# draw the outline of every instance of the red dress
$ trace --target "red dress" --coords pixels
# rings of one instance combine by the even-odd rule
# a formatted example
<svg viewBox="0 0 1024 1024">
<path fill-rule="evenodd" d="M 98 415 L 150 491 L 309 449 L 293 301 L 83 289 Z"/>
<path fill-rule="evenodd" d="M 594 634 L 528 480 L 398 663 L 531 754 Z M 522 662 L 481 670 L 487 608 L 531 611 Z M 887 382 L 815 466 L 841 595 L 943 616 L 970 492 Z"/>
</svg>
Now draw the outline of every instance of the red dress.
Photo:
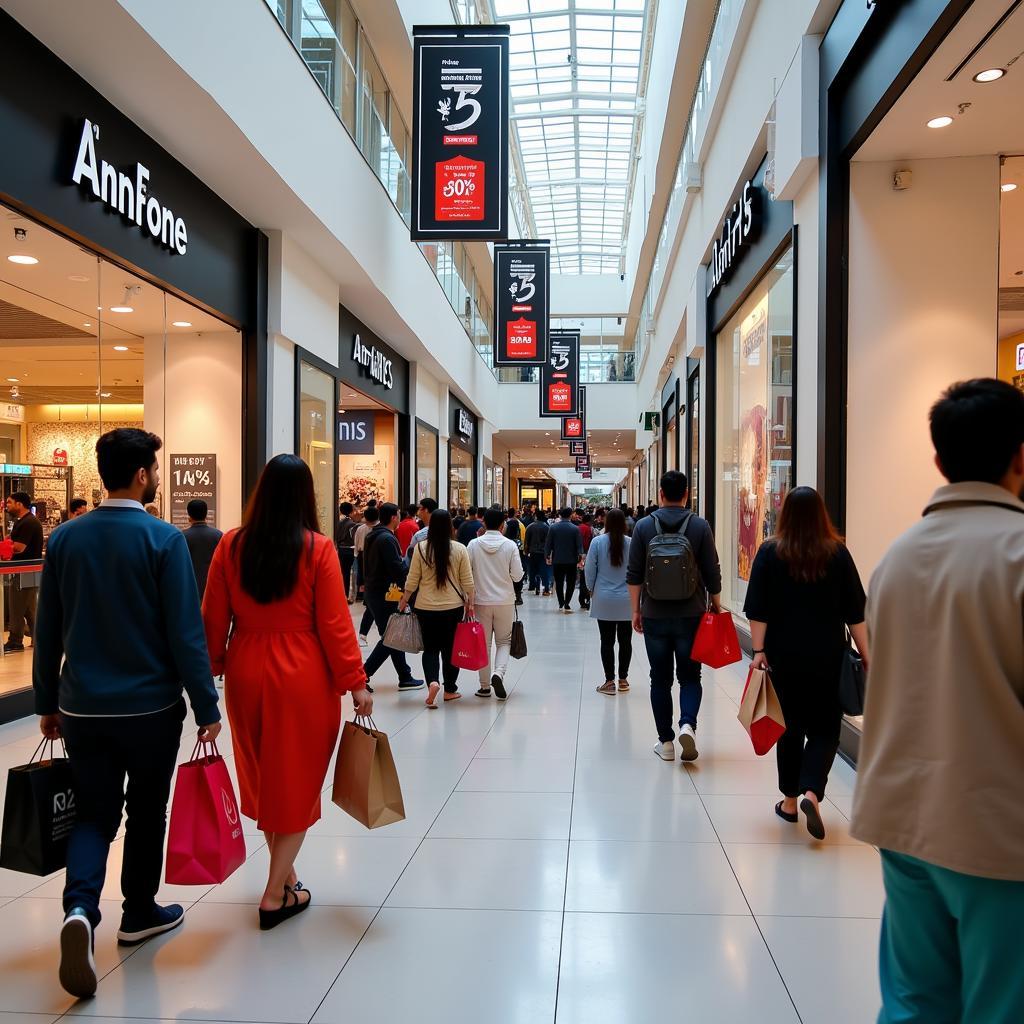
<svg viewBox="0 0 1024 1024">
<path fill-rule="evenodd" d="M 342 694 L 363 687 L 366 678 L 348 607 L 338 556 L 331 540 L 314 534 L 311 554 L 301 559 L 296 587 L 287 599 L 261 605 L 241 588 L 239 566 L 233 554 L 238 531 L 229 532 L 215 550 L 202 607 L 213 673 L 225 675 L 225 695 L 239 782 L 242 812 L 266 832 L 301 833 L 320 819 L 320 798 L 340 727 Z"/>
</svg>

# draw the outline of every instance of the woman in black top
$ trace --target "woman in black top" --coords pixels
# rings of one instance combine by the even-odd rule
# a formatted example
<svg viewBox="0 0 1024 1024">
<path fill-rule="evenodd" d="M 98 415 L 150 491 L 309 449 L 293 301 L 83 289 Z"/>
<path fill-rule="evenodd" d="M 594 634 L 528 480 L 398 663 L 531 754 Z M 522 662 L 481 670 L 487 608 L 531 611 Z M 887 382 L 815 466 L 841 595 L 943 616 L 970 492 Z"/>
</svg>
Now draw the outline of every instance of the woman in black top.
<svg viewBox="0 0 1024 1024">
<path fill-rule="evenodd" d="M 819 807 L 838 747 L 842 715 L 839 700 L 839 682 L 848 626 L 867 667 L 867 632 L 865 622 L 865 594 L 854 561 L 832 523 L 820 495 L 811 487 L 798 487 L 788 494 L 779 517 L 777 534 L 761 545 L 752 567 L 744 608 L 750 623 L 754 654 L 753 667 L 770 669 L 786 722 L 786 730 L 777 745 L 779 787 L 785 798 L 776 805 L 775 812 L 787 822 L 798 822 L 798 801 L 810 834 L 820 840 L 825 835 Z"/>
</svg>

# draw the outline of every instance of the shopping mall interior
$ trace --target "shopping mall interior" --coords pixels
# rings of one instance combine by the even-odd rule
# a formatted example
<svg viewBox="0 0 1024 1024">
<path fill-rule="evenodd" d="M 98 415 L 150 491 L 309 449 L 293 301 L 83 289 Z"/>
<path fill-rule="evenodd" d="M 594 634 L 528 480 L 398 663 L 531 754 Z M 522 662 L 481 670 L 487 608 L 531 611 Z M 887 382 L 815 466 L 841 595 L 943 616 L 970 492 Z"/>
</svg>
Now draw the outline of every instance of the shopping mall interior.
<svg viewBox="0 0 1024 1024">
<path fill-rule="evenodd" d="M 707 1022 L 1024 1022 L 1024 994 L 998 937 L 947 906 L 899 963 L 894 857 L 993 887 L 977 897 L 1024 909 L 1024 820 L 999 797 L 1015 765 L 985 762 L 950 794 L 959 833 L 1007 833 L 1019 864 L 999 870 L 941 856 L 931 838 L 924 782 L 966 752 L 932 749 L 905 770 L 907 846 L 891 847 L 866 825 L 892 723 L 871 718 L 872 666 L 890 623 L 872 619 L 894 552 L 945 482 L 928 425 L 931 407 L 955 382 L 996 378 L 1008 403 L 1024 391 L 1024 20 L 1023 0 L 203 0 L 0 1 L 0 802 L 0 1024 L 52 1024 L 69 1012 L 104 1019 L 322 1024 L 349 1021 L 629 1022 L 675 1013 Z M 501 509 L 519 546 L 526 584 L 510 579 L 529 652 L 489 676 L 463 667 L 457 691 L 411 690 L 398 656 L 372 672 L 374 729 L 387 735 L 405 810 L 374 829 L 337 804 L 333 759 L 288 892 L 310 912 L 267 935 L 256 920 L 275 834 L 247 813 L 249 757 L 230 673 L 215 680 L 226 723 L 217 744 L 241 862 L 202 885 L 162 881 L 156 902 L 184 907 L 184 928 L 117 945 L 122 876 L 133 874 L 131 806 L 111 845 L 94 948 L 95 997 L 78 1001 L 66 982 L 65 865 L 32 872 L 16 865 L 16 797 L 30 767 L 62 760 L 38 746 L 47 665 L 62 666 L 62 701 L 79 682 L 70 638 L 77 608 L 62 605 L 61 629 L 45 629 L 66 574 L 47 553 L 111 502 L 97 468 L 97 441 L 119 427 L 158 435 L 160 484 L 145 508 L 178 545 L 201 499 L 210 525 L 225 533 L 250 524 L 264 467 L 278 455 L 298 456 L 311 475 L 318 529 L 337 546 L 349 602 L 314 616 L 341 617 L 356 676 L 387 628 L 370 603 L 363 533 L 347 531 L 390 503 L 427 521 L 434 503 L 460 526 L 478 510 Z M 805 714 L 769 662 L 776 640 L 758 617 L 768 556 L 783 546 L 789 509 L 811 488 L 856 570 L 835 627 L 846 640 L 813 692 L 828 694 L 826 786 L 789 818 L 784 761 Z M 676 670 L 646 601 L 657 601 L 653 556 L 617 561 L 619 612 L 605 615 L 599 572 L 622 508 L 634 551 L 667 503 L 706 521 L 713 557 L 691 545 L 698 605 L 673 606 L 680 714 L 666 749 L 658 702 Z M 1024 758 L 1024 651 L 1014 648 L 998 721 Z M 707 600 L 728 632 L 726 663 L 691 658 Z M 979 642 L 978 599 L 938 582 L 963 643 Z M 792 739 L 761 753 L 750 718 L 778 708 Z M 110 550 L 99 594 L 114 596 L 140 568 Z M 633 647 L 609 692 L 607 618 Z M 576 526 L 578 565 L 546 546 L 560 518 Z M 845 699 L 850 662 L 867 671 L 867 701 Z M 123 664 L 121 623 L 90 649 Z M 964 706 L 993 669 L 984 656 L 967 671 Z M 931 965 L 933 1002 L 911 995 L 922 959 Z M 195 763 L 196 722 L 182 730 L 178 762 Z M 567 600 L 547 577 L 550 558 L 576 590 Z M 909 633 L 929 648 L 924 596 Z M 1009 566 L 1024 548 L 1001 512 Z M 684 474 L 685 494 L 666 497 L 665 473 Z M 689 676 L 702 662 L 698 727 Z M 948 543 L 927 550 L 936 581 Z M 936 931 L 951 921 L 963 930 L 944 947 Z M 439 672 L 410 652 L 413 678 Z M 934 992 L 963 976 L 941 1010 Z M 273 496 L 285 508 L 305 500 L 298 490 Z"/>
</svg>

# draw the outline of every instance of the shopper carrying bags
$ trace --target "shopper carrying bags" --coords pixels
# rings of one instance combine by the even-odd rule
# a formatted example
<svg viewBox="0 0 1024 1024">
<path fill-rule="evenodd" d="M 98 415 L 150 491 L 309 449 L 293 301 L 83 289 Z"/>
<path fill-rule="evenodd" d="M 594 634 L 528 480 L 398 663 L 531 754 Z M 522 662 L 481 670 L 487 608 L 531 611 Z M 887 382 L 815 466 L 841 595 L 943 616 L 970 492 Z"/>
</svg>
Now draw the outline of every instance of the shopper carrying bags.
<svg viewBox="0 0 1024 1024">
<path fill-rule="evenodd" d="M 511 636 L 517 600 L 517 587 L 525 576 L 519 545 L 501 533 L 504 515 L 501 509 L 487 509 L 484 514 L 485 532 L 467 546 L 475 588 L 475 615 L 483 628 L 488 652 L 488 664 L 479 670 L 480 686 L 475 696 L 488 699 L 493 692 L 497 699 L 504 701 L 507 697 L 504 681 L 510 653 Z M 490 662 L 492 636 L 495 649 L 493 667 Z"/>
<path fill-rule="evenodd" d="M 319 532 L 312 474 L 303 459 L 285 453 L 267 463 L 246 510 L 242 527 L 229 532 L 217 549 L 211 567 L 203 608 L 209 652 L 215 674 L 223 674 L 243 815 L 255 820 L 266 838 L 270 856 L 268 879 L 259 907 L 260 928 L 266 931 L 308 908 L 312 896 L 299 883 L 294 865 L 307 831 L 321 817 L 321 793 L 341 725 L 342 695 L 351 692 L 357 714 L 371 715 L 372 704 L 345 595 L 340 563 L 334 543 Z"/>
<path fill-rule="evenodd" d="M 754 670 L 768 669 L 785 718 L 785 730 L 777 744 L 779 787 L 784 799 L 775 805 L 775 813 L 788 822 L 798 822 L 798 810 L 804 814 L 808 832 L 820 841 L 825 834 L 820 808 L 830 770 L 838 748 L 842 715 L 839 700 L 839 681 L 848 627 L 866 664 L 868 660 L 864 592 L 854 561 L 831 521 L 821 496 L 811 487 L 797 487 L 786 496 L 779 518 L 777 534 L 761 545 L 752 566 L 744 609 L 750 622 Z"/>
<path fill-rule="evenodd" d="M 632 611 L 626 578 L 630 539 L 626 533 L 626 518 L 619 509 L 612 509 L 606 516 L 604 533 L 592 538 L 584 569 L 587 589 L 591 596 L 590 617 L 597 620 L 601 639 L 601 655 L 605 678 L 605 682 L 597 687 L 597 692 L 607 695 L 630 691 L 628 675 L 632 654 Z M 617 674 L 615 662 L 615 648 L 617 640 L 619 648 Z"/>
<path fill-rule="evenodd" d="M 430 516 L 427 538 L 415 545 L 404 592 L 398 605 L 398 611 L 403 613 L 415 595 L 415 611 L 421 626 L 424 649 L 422 658 L 424 675 L 429 687 L 425 705 L 432 710 L 437 708 L 437 696 L 443 680 L 445 702 L 462 698 L 457 686 L 459 670 L 451 661 L 452 650 L 456 629 L 464 617 L 474 615 L 474 580 L 467 550 L 462 544 L 452 540 L 452 521 L 449 511 L 437 509 Z"/>
</svg>

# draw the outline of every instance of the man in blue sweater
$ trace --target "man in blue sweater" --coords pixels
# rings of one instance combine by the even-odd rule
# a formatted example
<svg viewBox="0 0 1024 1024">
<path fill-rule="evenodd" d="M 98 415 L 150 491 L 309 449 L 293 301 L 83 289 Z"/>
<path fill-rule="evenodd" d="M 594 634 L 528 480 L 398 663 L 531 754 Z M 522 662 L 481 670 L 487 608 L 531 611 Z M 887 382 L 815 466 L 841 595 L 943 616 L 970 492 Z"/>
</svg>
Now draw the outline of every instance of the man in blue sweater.
<svg viewBox="0 0 1024 1024">
<path fill-rule="evenodd" d="M 72 770 L 77 816 L 68 849 L 59 979 L 67 992 L 80 998 L 93 995 L 97 986 L 93 934 L 100 921 L 99 903 L 110 845 L 128 806 L 121 884 L 124 901 L 118 943 L 130 946 L 180 925 L 185 914 L 179 905 L 160 907 L 155 902 L 162 872 L 167 805 L 186 709 L 182 689 L 188 694 L 202 741 L 214 741 L 220 731 L 218 701 L 207 651 L 195 577 L 185 539 L 178 529 L 146 513 L 143 506 L 154 499 L 159 485 L 159 437 L 138 429 L 120 428 L 103 435 L 96 445 L 98 471 L 109 496 L 90 515 L 68 522 L 51 535 L 42 576 L 37 617 L 33 679 L 36 709 L 46 738 L 64 738 Z"/>
<path fill-rule="evenodd" d="M 555 586 L 560 610 L 567 614 L 572 612 L 570 605 L 574 593 L 578 569 L 583 556 L 583 540 L 579 529 L 571 520 L 572 510 L 567 507 L 560 510 L 560 519 L 550 527 L 545 542 L 545 552 L 547 564 L 553 567 Z"/>
</svg>

